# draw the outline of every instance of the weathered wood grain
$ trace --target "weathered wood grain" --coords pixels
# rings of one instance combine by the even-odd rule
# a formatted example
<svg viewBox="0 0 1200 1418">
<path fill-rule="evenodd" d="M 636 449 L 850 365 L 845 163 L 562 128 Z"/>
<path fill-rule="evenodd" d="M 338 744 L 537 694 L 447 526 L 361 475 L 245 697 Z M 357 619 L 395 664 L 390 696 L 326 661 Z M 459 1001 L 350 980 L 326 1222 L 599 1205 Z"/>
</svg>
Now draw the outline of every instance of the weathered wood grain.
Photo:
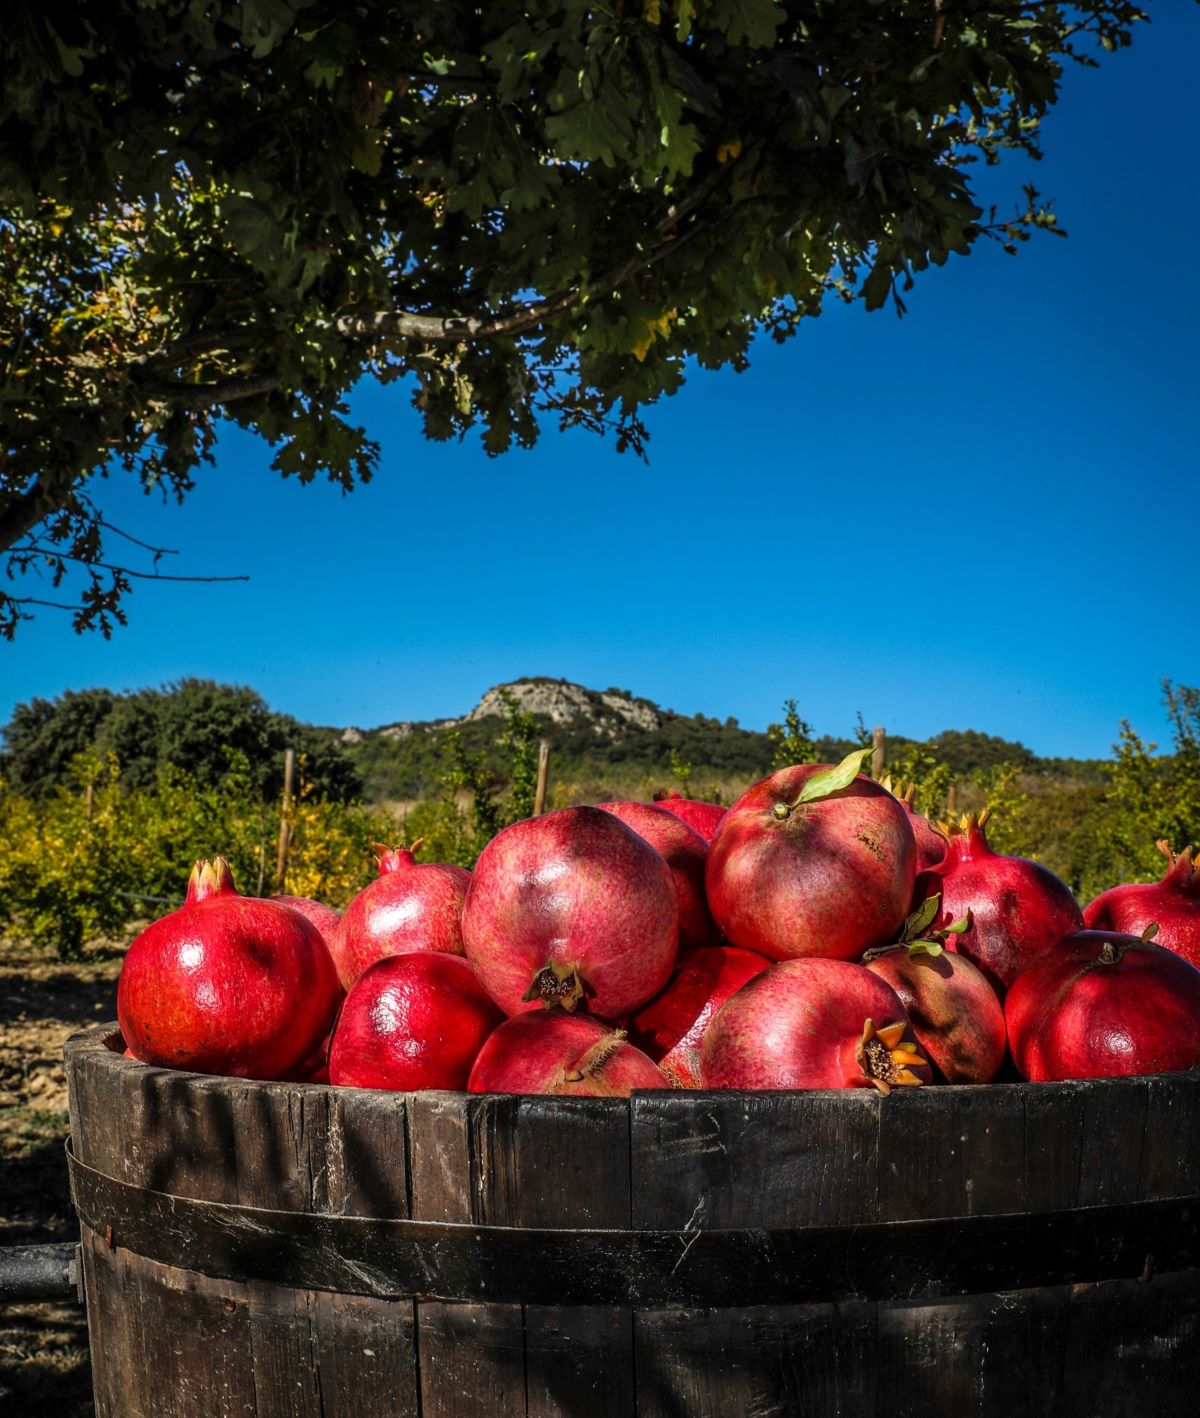
<svg viewBox="0 0 1200 1418">
<path fill-rule="evenodd" d="M 151 1069 L 101 1051 L 97 1030 L 67 1050 L 73 1145 L 83 1163 L 138 1188 L 303 1217 L 415 1218 L 490 1228 L 677 1231 L 679 1285 L 700 1277 L 705 1231 L 742 1228 L 751 1236 L 801 1227 L 867 1227 L 924 1218 L 984 1218 L 1195 1198 L 1200 1208 L 1200 1074 L 1062 1084 L 918 1089 L 881 1100 L 871 1092 L 642 1094 L 630 1102 L 448 1094 L 402 1095 L 204 1078 Z M 893 1414 L 1052 1418 L 1192 1418 L 1200 1379 L 1200 1270 L 1160 1273 L 1153 1256 L 1134 1255 L 1145 1229 L 1131 1230 L 1119 1255 L 1141 1276 L 985 1294 L 801 1304 L 707 1305 L 647 1306 L 414 1302 L 314 1289 L 308 1267 L 287 1287 L 274 1272 L 223 1280 L 133 1253 L 97 1219 L 83 1246 L 99 1418 L 283 1415 L 293 1418 L 499 1418 L 638 1414 L 638 1418 L 874 1418 Z M 753 1240 L 769 1269 L 784 1250 Z"/>
</svg>

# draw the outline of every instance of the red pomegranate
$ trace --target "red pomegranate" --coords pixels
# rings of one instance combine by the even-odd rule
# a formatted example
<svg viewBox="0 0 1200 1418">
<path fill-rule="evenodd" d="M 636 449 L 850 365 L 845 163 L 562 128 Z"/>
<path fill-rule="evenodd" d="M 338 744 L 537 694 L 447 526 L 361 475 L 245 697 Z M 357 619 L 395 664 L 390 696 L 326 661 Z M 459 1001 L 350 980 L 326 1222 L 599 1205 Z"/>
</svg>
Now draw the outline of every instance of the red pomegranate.
<svg viewBox="0 0 1200 1418">
<path fill-rule="evenodd" d="M 950 1084 L 988 1083 L 996 1076 L 1004 1060 L 1006 1037 L 1004 1012 L 998 995 L 981 971 L 967 957 L 944 949 L 947 936 L 965 931 L 970 922 L 969 916 L 937 931 L 929 928 L 939 909 L 938 897 L 930 898 L 908 918 L 898 944 L 868 951 L 863 964 L 894 990 L 907 1011 L 916 1040 L 943 1078 Z"/>
<path fill-rule="evenodd" d="M 908 814 L 916 842 L 916 870 L 919 874 L 937 865 L 943 860 L 946 850 L 946 839 L 933 825 L 927 816 L 915 809 L 916 786 L 913 782 L 894 783 L 889 774 L 880 779 L 880 785 L 893 794 L 905 809 Z"/>
<path fill-rule="evenodd" d="M 347 990 L 368 966 L 385 957 L 422 949 L 463 956 L 461 915 L 472 873 L 452 864 L 417 864 L 413 855 L 424 839 L 417 839 L 410 848 L 375 845 L 379 876 L 353 898 L 347 907 L 332 948 L 340 979 Z"/>
<path fill-rule="evenodd" d="M 316 927 L 297 911 L 274 902 L 239 896 L 224 858 L 194 866 L 183 906 L 152 924 L 135 939 L 124 960 L 117 990 L 118 1020 L 127 1045 L 142 1062 L 200 1072 L 269 1080 L 291 1074 L 317 1049 L 330 1030 L 342 994 L 330 956 Z"/>
<path fill-rule="evenodd" d="M 886 1096 L 893 1086 L 911 1086 L 929 1081 L 932 1073 L 917 1047 L 902 1002 L 885 982 L 859 964 L 811 957 L 778 963 L 745 984 L 714 1014 L 701 1044 L 701 1085 L 705 1088 L 760 1089 L 874 1087 Z"/>
<path fill-rule="evenodd" d="M 1087 927 L 1139 935 L 1152 921 L 1159 927 L 1154 943 L 1173 951 L 1200 968 L 1200 873 L 1191 847 L 1186 847 L 1176 857 L 1166 840 L 1155 843 L 1167 860 L 1168 870 L 1159 882 L 1125 884 L 1105 891 L 1083 909 L 1083 920 Z"/>
<path fill-rule="evenodd" d="M 942 863 L 917 880 L 917 890 L 925 895 L 941 892 L 941 911 L 933 923 L 936 929 L 970 914 L 972 924 L 949 947 L 968 957 L 982 970 L 1001 996 L 1020 972 L 1043 952 L 1083 925 L 1081 912 L 1069 888 L 1048 869 L 1028 859 L 997 854 L 988 846 L 983 829 L 990 814 L 987 809 L 978 815 L 966 813 L 958 824 L 949 825 L 947 853 Z"/>
<path fill-rule="evenodd" d="M 383 958 L 367 968 L 348 993 L 335 1029 L 329 1056 L 329 1079 L 335 1085 L 406 1091 L 464 1088 L 481 1046 L 503 1017 L 462 958 L 445 952 L 411 951 Z"/>
<path fill-rule="evenodd" d="M 675 1087 L 696 1088 L 700 1086 L 699 1044 L 712 1016 L 742 985 L 768 968 L 772 962 L 758 954 L 730 946 L 701 947 L 681 956 L 679 965 L 666 990 L 632 1016 L 629 1028 L 631 1040 L 658 1064 Z"/>
<path fill-rule="evenodd" d="M 555 1004 L 572 1011 L 581 1000 L 588 1013 L 617 1020 L 658 993 L 668 981 L 677 952 L 679 906 L 674 880 L 664 859 L 649 843 L 610 813 L 591 807 L 571 807 L 519 822 L 499 832 L 478 858 L 463 915 L 463 933 L 467 955 L 485 989 L 508 1014 Z"/>
<path fill-rule="evenodd" d="M 721 939 L 709 911 L 705 894 L 705 864 L 708 844 L 702 836 L 679 817 L 656 806 L 638 802 L 598 803 L 600 809 L 611 813 L 640 835 L 663 856 L 671 870 L 679 898 L 680 948 L 715 945 Z"/>
<path fill-rule="evenodd" d="M 723 806 L 699 800 L 683 798 L 677 790 L 655 792 L 654 803 L 659 807 L 674 814 L 700 834 L 706 843 L 711 843 L 726 810 Z"/>
<path fill-rule="evenodd" d="M 910 908 L 914 885 L 915 843 L 907 813 L 890 793 L 856 771 L 869 749 L 853 753 L 839 765 L 799 765 L 779 771 L 750 789 L 730 807 L 709 850 L 706 877 L 709 906 L 718 925 L 730 942 L 776 960 L 813 956 L 857 960 L 866 949 L 892 940 Z"/>
<path fill-rule="evenodd" d="M 662 1089 L 669 1085 L 662 1071 L 643 1053 L 627 1041 L 625 1033 L 591 1018 L 555 1011 L 509 1017 L 487 1040 L 477 1058 L 468 1082 L 469 1091 L 551 1094 L 600 1097 L 628 1097 L 633 1089 Z"/>
<path fill-rule="evenodd" d="M 1021 1077 L 1033 1082 L 1155 1073 L 1192 1068 L 1200 1062 L 1200 971 L 1175 953 L 1150 942 L 1153 926 L 1141 937 L 1107 931 L 1083 930 L 1066 937 L 1054 951 L 1043 955 L 1020 974 L 1009 991 L 1005 1005 L 1010 1050 Z"/>
<path fill-rule="evenodd" d="M 267 899 L 290 907 L 304 916 L 318 929 L 327 947 L 332 951 L 334 939 L 341 921 L 341 914 L 331 907 L 313 899 L 286 895 L 277 895 Z"/>
</svg>

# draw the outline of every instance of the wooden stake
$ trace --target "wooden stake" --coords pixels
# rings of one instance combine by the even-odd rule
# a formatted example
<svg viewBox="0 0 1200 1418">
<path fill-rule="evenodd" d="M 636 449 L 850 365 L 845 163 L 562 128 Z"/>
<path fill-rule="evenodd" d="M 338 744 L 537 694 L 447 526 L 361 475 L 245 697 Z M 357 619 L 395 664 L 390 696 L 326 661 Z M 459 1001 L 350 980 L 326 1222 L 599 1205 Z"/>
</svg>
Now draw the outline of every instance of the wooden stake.
<svg viewBox="0 0 1200 1418">
<path fill-rule="evenodd" d="M 90 781 L 86 784 L 85 805 L 85 817 L 86 821 L 91 822 L 93 817 L 94 807 L 94 783 Z"/>
<path fill-rule="evenodd" d="M 875 727 L 873 731 L 872 776 L 877 780 L 881 778 L 884 770 L 886 754 L 886 736 L 884 727 Z"/>
<path fill-rule="evenodd" d="M 285 754 L 284 783 L 281 807 L 280 827 L 278 844 L 276 876 L 276 894 L 283 894 L 285 889 L 288 852 L 290 843 L 291 829 L 290 816 L 294 783 L 295 761 L 295 750 L 288 748 Z"/>
<path fill-rule="evenodd" d="M 542 739 L 539 744 L 538 772 L 534 806 L 534 816 L 540 815 L 544 812 L 547 787 L 548 769 L 550 746 L 548 740 Z"/>
<path fill-rule="evenodd" d="M 958 813 L 958 795 L 956 783 L 951 783 L 948 792 L 947 806 L 949 814 L 954 815 Z"/>
</svg>

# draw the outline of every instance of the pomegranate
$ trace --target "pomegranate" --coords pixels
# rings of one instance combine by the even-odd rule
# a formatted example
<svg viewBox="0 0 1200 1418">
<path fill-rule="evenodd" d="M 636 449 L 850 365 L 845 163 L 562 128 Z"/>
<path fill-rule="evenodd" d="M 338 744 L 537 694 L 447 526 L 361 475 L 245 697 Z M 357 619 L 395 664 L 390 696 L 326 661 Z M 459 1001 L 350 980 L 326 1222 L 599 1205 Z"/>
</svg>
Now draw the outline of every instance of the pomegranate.
<svg viewBox="0 0 1200 1418">
<path fill-rule="evenodd" d="M 408 1091 L 464 1088 L 481 1046 L 504 1017 L 481 986 L 466 961 L 448 952 L 411 951 L 379 960 L 365 970 L 348 993 L 334 1032 L 329 1058 L 329 1079 L 335 1085 Z"/>
<path fill-rule="evenodd" d="M 679 965 L 667 989 L 635 1014 L 630 1023 L 631 1040 L 658 1063 L 673 1085 L 686 1088 L 700 1087 L 699 1044 L 712 1016 L 742 985 L 771 966 L 771 962 L 759 954 L 729 946 L 702 947 L 681 956 Z"/>
<path fill-rule="evenodd" d="M 933 825 L 927 816 L 914 808 L 916 787 L 913 782 L 894 783 L 889 774 L 880 779 L 880 785 L 896 797 L 908 814 L 916 842 L 916 872 L 921 873 L 937 865 L 943 860 L 946 850 L 946 839 Z"/>
<path fill-rule="evenodd" d="M 663 856 L 671 870 L 679 899 L 680 948 L 687 948 L 714 945 L 721 939 L 708 909 L 704 884 L 707 843 L 698 832 L 679 817 L 656 806 L 637 802 L 598 803 L 598 808 L 611 813 L 640 835 Z"/>
<path fill-rule="evenodd" d="M 988 845 L 983 831 L 990 812 L 964 815 L 959 823 L 947 827 L 948 845 L 944 862 L 918 879 L 918 891 L 941 892 L 941 911 L 933 923 L 935 929 L 970 914 L 972 923 L 949 947 L 979 966 L 1002 997 L 1017 975 L 1044 951 L 1083 925 L 1081 912 L 1068 887 L 1044 866 L 1023 858 L 996 854 Z"/>
<path fill-rule="evenodd" d="M 961 933 L 970 926 L 970 915 L 939 930 L 929 929 L 941 903 L 935 895 L 909 916 L 898 944 L 866 952 L 864 964 L 895 991 L 907 1011 L 916 1040 L 943 1078 L 950 1084 L 987 1083 L 994 1079 L 1004 1061 L 1006 1038 L 1004 1012 L 998 995 L 981 971 L 966 957 L 944 949 L 947 936 Z"/>
<path fill-rule="evenodd" d="M 868 948 L 891 941 L 912 905 L 916 849 L 908 815 L 892 795 L 856 771 L 870 748 L 852 753 L 840 765 L 799 765 L 781 770 L 749 789 L 730 807 L 709 850 L 706 877 L 709 906 L 718 925 L 730 942 L 776 960 L 812 956 L 856 960 Z"/>
<path fill-rule="evenodd" d="M 414 854 L 424 839 L 417 839 L 410 848 L 374 845 L 379 876 L 350 901 L 331 949 L 343 986 L 349 989 L 366 968 L 382 958 L 418 949 L 464 955 L 460 917 L 472 874 L 464 868 L 448 864 L 416 864 Z"/>
<path fill-rule="evenodd" d="M 745 984 L 714 1014 L 701 1043 L 701 1085 L 705 1088 L 761 1089 L 875 1087 L 886 1096 L 893 1086 L 910 1086 L 930 1081 L 930 1068 L 918 1049 L 901 1000 L 885 982 L 858 963 L 810 957 L 778 963 Z"/>
<path fill-rule="evenodd" d="M 1104 892 L 1083 909 L 1083 920 L 1087 927 L 1139 935 L 1152 921 L 1160 927 L 1154 943 L 1173 951 L 1200 968 L 1200 873 L 1191 847 L 1186 847 L 1176 857 L 1166 840 L 1155 843 L 1166 859 L 1169 869 L 1158 883 L 1136 883 L 1118 886 Z"/>
<path fill-rule="evenodd" d="M 1152 925 L 1140 937 L 1112 931 L 1083 930 L 1066 937 L 1054 951 L 1042 955 L 1018 976 L 1007 995 L 1005 1008 L 1011 1055 L 1021 1076 L 1033 1082 L 1165 1072 L 1191 1068 L 1200 1063 L 1200 971 L 1173 952 L 1151 943 Z"/>
<path fill-rule="evenodd" d="M 582 1000 L 588 1013 L 617 1020 L 658 993 L 668 981 L 677 952 L 679 904 L 674 879 L 663 857 L 643 838 L 610 813 L 591 807 L 570 807 L 519 822 L 502 830 L 485 848 L 476 865 L 462 920 L 467 956 L 488 993 L 509 1014 L 556 1004 L 572 1011 Z"/>
<path fill-rule="evenodd" d="M 147 1063 L 207 1073 L 266 1079 L 288 1076 L 309 1058 L 328 1034 L 342 995 L 333 964 L 316 927 L 297 911 L 274 902 L 239 896 L 226 860 L 219 857 L 210 862 L 197 862 L 190 876 L 184 906 L 148 926 L 129 947 L 118 982 L 117 1009 L 122 1036 L 135 1057 Z"/>
<path fill-rule="evenodd" d="M 669 1084 L 663 1072 L 643 1053 L 627 1041 L 625 1032 L 584 1016 L 542 1011 L 514 1016 L 499 1026 L 482 1047 L 471 1073 L 468 1085 L 470 1092 L 509 1092 L 601 1097 L 628 1097 L 633 1089 L 665 1088 Z"/>
<path fill-rule="evenodd" d="M 726 810 L 720 805 L 698 800 L 683 798 L 677 790 L 655 792 L 654 804 L 678 817 L 699 833 L 706 843 L 711 843 Z"/>
<path fill-rule="evenodd" d="M 276 895 L 268 899 L 298 911 L 304 916 L 318 929 L 327 947 L 332 950 L 332 944 L 341 920 L 341 914 L 331 907 L 315 900 L 287 895 Z"/>
</svg>

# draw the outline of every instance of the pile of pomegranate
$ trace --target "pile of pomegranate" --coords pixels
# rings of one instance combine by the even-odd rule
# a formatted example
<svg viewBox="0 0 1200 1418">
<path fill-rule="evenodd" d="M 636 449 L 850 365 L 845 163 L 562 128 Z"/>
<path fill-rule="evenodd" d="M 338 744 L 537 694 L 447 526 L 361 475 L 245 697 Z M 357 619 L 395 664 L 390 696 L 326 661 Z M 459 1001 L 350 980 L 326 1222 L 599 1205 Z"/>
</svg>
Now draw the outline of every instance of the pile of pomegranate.
<svg viewBox="0 0 1200 1418">
<path fill-rule="evenodd" d="M 223 858 L 195 865 L 183 907 L 150 925 L 131 945 L 117 986 L 120 1030 L 128 1056 L 152 1065 L 243 1077 L 398 1090 L 436 1089 L 625 1097 L 635 1088 L 792 1089 L 982 1084 L 1009 1077 L 1036 1082 L 1190 1069 L 1200 1063 L 1200 880 L 1191 852 L 1160 843 L 1169 867 L 1161 883 L 1114 886 L 1081 911 L 1069 889 L 1042 865 L 988 847 L 985 812 L 935 826 L 913 808 L 912 797 L 859 773 L 864 751 L 836 765 L 794 765 L 755 784 L 728 809 L 676 797 L 565 808 L 507 826 L 482 851 L 474 870 L 416 862 L 413 847 L 377 847 L 378 876 L 339 912 L 313 900 L 240 896 Z"/>
</svg>

